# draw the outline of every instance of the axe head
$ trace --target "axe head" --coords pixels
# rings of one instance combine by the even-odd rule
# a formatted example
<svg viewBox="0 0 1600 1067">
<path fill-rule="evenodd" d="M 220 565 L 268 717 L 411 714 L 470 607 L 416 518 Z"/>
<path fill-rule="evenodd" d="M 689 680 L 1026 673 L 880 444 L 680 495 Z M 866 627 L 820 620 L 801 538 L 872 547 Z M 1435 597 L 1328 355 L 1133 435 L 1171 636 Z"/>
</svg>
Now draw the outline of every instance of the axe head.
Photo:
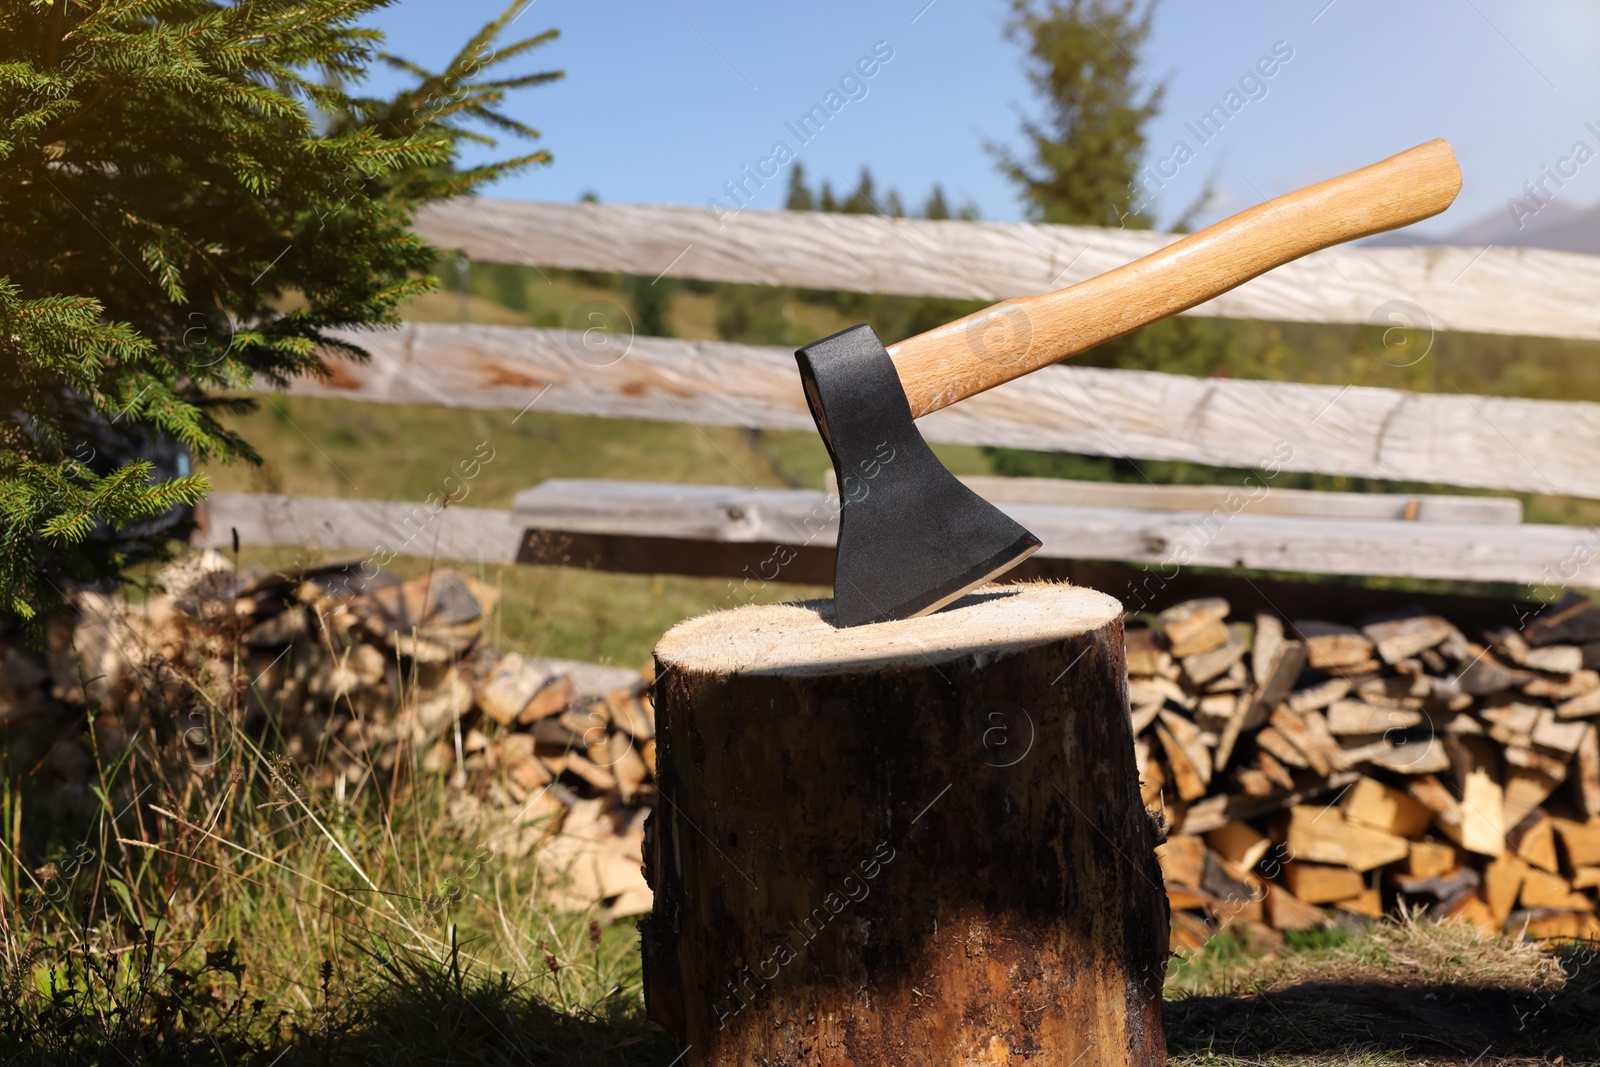
<svg viewBox="0 0 1600 1067">
<path fill-rule="evenodd" d="M 835 467 L 841 506 L 834 582 L 835 624 L 842 627 L 913 617 L 932 612 L 1021 562 L 1041 545 L 1039 539 L 957 480 L 936 457 L 917 430 L 894 363 L 870 325 L 859 325 L 799 349 L 797 358 L 808 404 Z"/>
</svg>

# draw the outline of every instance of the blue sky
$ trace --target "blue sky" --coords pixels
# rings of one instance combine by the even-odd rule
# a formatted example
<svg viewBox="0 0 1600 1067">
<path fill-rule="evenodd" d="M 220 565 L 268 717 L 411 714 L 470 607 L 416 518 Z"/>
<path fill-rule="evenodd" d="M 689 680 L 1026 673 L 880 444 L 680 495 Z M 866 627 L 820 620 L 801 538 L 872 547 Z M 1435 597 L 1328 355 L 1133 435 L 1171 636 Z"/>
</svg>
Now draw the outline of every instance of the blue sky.
<svg viewBox="0 0 1600 1067">
<path fill-rule="evenodd" d="M 813 0 L 800 4 L 679 0 L 538 0 L 513 28 L 520 33 L 558 28 L 562 35 L 519 69 L 564 69 L 565 81 L 515 95 L 508 109 L 539 129 L 555 164 L 494 186 L 490 196 L 568 202 L 591 190 L 608 202 L 704 204 L 784 140 L 813 178 L 829 177 L 836 189 L 851 185 L 863 164 L 915 206 L 935 182 L 991 219 L 1020 219 L 1020 205 L 983 146 L 988 142 L 1018 143 L 1018 115 L 1038 110 L 1021 68 L 1022 48 L 1004 37 L 1004 0 Z M 1182 138 L 1196 154 L 1158 193 L 1153 212 L 1167 223 L 1215 176 L 1217 194 L 1200 221 L 1210 221 L 1269 196 L 1357 167 L 1438 135 L 1449 139 L 1460 158 L 1466 182 L 1455 208 L 1417 229 L 1437 235 L 1496 210 L 1567 157 L 1578 140 L 1600 151 L 1600 5 L 1590 0 L 1216 0 L 1166 0 L 1138 67 L 1150 81 L 1168 83 L 1164 112 L 1149 128 L 1153 164 Z M 482 0 L 402 0 L 373 20 L 389 34 L 389 50 L 436 67 L 502 6 Z M 803 146 L 788 128 L 879 43 L 893 54 L 815 137 Z M 1204 146 L 1185 125 L 1220 102 L 1274 48 L 1292 53 Z M 1550 190 L 1571 207 L 1600 201 L 1600 158 Z M 780 208 L 784 173 L 756 196 L 756 208 Z"/>
</svg>

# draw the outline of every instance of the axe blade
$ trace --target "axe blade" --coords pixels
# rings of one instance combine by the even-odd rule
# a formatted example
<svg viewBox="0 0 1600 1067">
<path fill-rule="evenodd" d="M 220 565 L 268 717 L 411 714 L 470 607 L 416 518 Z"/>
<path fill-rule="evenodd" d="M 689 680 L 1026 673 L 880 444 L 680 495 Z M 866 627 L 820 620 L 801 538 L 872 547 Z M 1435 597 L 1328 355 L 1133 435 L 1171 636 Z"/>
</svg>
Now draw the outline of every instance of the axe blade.
<svg viewBox="0 0 1600 1067">
<path fill-rule="evenodd" d="M 835 468 L 841 505 L 834 583 L 835 624 L 842 627 L 914 617 L 935 611 L 1021 562 L 1041 545 L 1039 539 L 953 477 L 920 436 L 892 359 L 870 325 L 860 325 L 805 346 L 796 353 L 807 401 Z"/>
</svg>

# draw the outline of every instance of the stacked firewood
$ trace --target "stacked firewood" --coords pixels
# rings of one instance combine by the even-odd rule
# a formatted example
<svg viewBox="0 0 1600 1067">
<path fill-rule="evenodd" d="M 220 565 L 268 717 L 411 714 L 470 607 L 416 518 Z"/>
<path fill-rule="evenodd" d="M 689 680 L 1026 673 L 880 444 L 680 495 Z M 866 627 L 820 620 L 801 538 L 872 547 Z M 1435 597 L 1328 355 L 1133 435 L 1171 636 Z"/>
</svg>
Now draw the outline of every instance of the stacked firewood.
<svg viewBox="0 0 1600 1067">
<path fill-rule="evenodd" d="M 576 909 L 600 905 L 616 916 L 649 910 L 649 894 L 641 874 L 642 825 L 653 795 L 654 722 L 645 679 L 637 671 L 498 651 L 483 633 L 498 596 L 496 589 L 447 568 L 407 581 L 380 569 L 343 563 L 276 572 L 236 571 L 226 558 L 208 551 L 160 574 L 152 594 L 138 602 L 90 591 L 76 596 L 75 617 L 52 620 L 45 654 L 29 649 L 19 635 L 0 636 L 0 727 L 7 731 L 12 767 L 31 768 L 41 813 L 93 809 L 95 784 L 89 723 L 102 761 L 113 762 L 129 744 L 139 743 L 169 777 L 223 773 L 242 759 L 264 757 L 285 796 L 306 796 L 305 788 L 352 792 L 376 775 L 387 783 L 409 767 L 447 777 L 455 791 L 450 812 L 462 830 L 491 848 L 523 856 L 537 848 L 555 903 Z"/>
<path fill-rule="evenodd" d="M 1231 619 L 1228 602 L 1213 597 L 1181 604 L 1127 630 L 1130 708 L 1145 802 L 1171 829 L 1159 853 L 1173 910 L 1175 945 L 1192 947 L 1217 929 L 1245 921 L 1253 935 L 1373 917 L 1405 905 L 1497 929 L 1546 935 L 1600 935 L 1595 915 L 1600 859 L 1600 607 L 1574 597 L 1513 629 L 1469 633 L 1422 609 L 1349 627 L 1317 620 Z M 454 788 L 451 813 L 461 831 L 501 853 L 537 856 L 557 905 L 626 915 L 648 911 L 651 897 L 639 873 L 644 820 L 654 799 L 654 720 L 645 678 L 632 670 L 526 656 L 497 648 L 483 633 L 498 592 L 447 568 L 406 582 L 379 569 L 340 564 L 271 573 L 239 572 L 213 552 L 167 571 L 141 603 L 85 592 L 76 618 L 52 623 L 47 654 L 32 652 L 16 635 L 0 638 L 0 714 L 14 767 L 30 767 L 44 812 L 94 805 L 91 738 L 105 761 L 139 738 L 176 772 L 205 776 L 245 756 L 284 750 L 304 786 L 340 791 L 411 768 L 445 777 Z"/>
<path fill-rule="evenodd" d="M 1572 597 L 1521 626 L 1467 635 L 1446 619 L 1419 609 L 1369 620 L 1357 627 L 1307 619 L 1287 622 L 1271 614 L 1230 621 L 1230 605 L 1220 597 L 1188 601 L 1127 630 L 1129 701 L 1145 803 L 1171 828 L 1158 852 L 1174 915 L 1174 946 L 1193 949 L 1216 929 L 1246 920 L 1252 929 L 1287 931 L 1376 917 L 1403 905 L 1491 929 L 1542 936 L 1600 936 L 1595 914 L 1600 868 L 1600 608 L 1583 597 Z"/>
</svg>

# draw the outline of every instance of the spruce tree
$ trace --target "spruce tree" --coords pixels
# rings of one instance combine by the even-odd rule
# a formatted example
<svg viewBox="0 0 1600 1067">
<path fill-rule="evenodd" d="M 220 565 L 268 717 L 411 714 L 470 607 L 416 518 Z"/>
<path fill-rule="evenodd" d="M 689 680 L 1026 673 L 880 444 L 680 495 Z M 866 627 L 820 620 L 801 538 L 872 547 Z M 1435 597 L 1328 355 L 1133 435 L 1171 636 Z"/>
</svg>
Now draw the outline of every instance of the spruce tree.
<svg viewBox="0 0 1600 1067">
<path fill-rule="evenodd" d="M 814 210 L 816 206 L 816 199 L 806 184 L 804 169 L 802 164 L 797 161 L 792 166 L 785 203 L 785 210 L 806 211 Z"/>
<path fill-rule="evenodd" d="M 1043 119 L 1023 121 L 1028 156 L 1019 158 L 1003 146 L 991 146 L 1003 173 L 1017 185 L 1029 214 L 1036 222 L 1149 228 L 1149 219 L 1129 209 L 1134 199 L 1133 180 L 1145 151 L 1145 124 L 1158 113 L 1164 87 L 1146 82 L 1136 60 L 1150 32 L 1155 0 L 1140 9 L 1138 0 L 1088 0 L 1064 3 L 1060 0 L 1013 0 L 1013 17 L 1007 32 L 1024 43 L 1028 57 L 1027 77 L 1046 107 Z"/>
<path fill-rule="evenodd" d="M 1005 149 L 992 147 L 1003 173 L 1014 182 L 1031 219 L 1049 223 L 1150 228 L 1151 217 L 1133 207 L 1139 198 L 1133 181 L 1145 154 L 1147 124 L 1159 111 L 1164 86 L 1148 82 L 1138 63 L 1150 33 L 1156 0 L 1141 5 L 1138 0 L 1013 0 L 1013 17 L 1007 31 L 1027 48 L 1030 80 L 1043 102 L 1044 117 L 1023 122 L 1028 154 L 1021 159 Z M 1177 317 L 1152 324 L 1074 358 L 1076 364 L 1197 374 L 1225 373 L 1238 356 L 1238 332 L 1228 322 L 1190 317 Z M 1142 480 L 1146 477 L 1130 460 L 986 448 L 999 474 Z M 1180 228 L 1205 204 L 1210 184 L 1182 214 Z M 1211 477 L 1213 473 L 1194 467 L 1195 477 Z"/>
<path fill-rule="evenodd" d="M 162 552 L 173 529 L 153 520 L 200 499 L 207 485 L 181 459 L 259 460 L 219 416 L 249 405 L 249 392 L 324 371 L 323 352 L 365 359 L 365 352 L 329 331 L 396 323 L 399 303 L 437 284 L 427 273 L 438 254 L 408 230 L 412 212 L 427 201 L 469 193 L 495 177 L 549 160 L 543 151 L 460 171 L 451 164 L 465 142 L 492 142 L 482 129 L 537 136 L 499 109 L 507 91 L 560 76 L 549 72 L 494 79 L 485 73 L 553 38 L 554 30 L 497 47 L 494 42 L 531 0 L 516 0 L 437 74 L 380 52 L 381 35 L 359 20 L 390 0 L 0 0 L 0 444 L 0 612 L 22 620 L 33 633 L 76 581 L 117 579 L 139 558 Z M 409 72 L 415 83 L 392 99 L 348 93 L 375 61 Z M 159 470 L 155 455 L 179 454 L 175 469 Z"/>
</svg>

